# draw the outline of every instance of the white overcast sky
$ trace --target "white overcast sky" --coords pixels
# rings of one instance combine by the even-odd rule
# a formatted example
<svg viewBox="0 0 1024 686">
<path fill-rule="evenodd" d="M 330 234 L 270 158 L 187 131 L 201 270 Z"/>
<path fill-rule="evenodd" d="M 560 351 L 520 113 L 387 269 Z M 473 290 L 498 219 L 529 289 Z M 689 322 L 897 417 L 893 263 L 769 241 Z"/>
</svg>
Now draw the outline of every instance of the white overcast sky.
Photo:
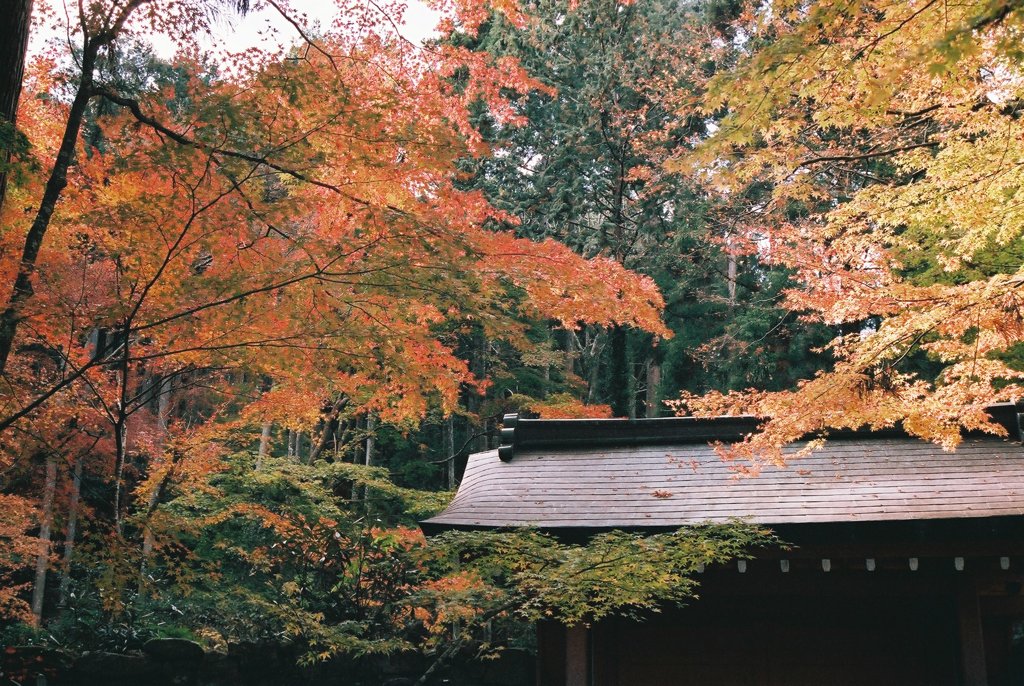
<svg viewBox="0 0 1024 686">
<path fill-rule="evenodd" d="M 257 47 L 273 52 L 299 42 L 301 38 L 295 29 L 273 9 L 265 8 L 250 13 L 244 17 L 235 16 L 218 21 L 211 35 L 203 37 L 201 44 L 214 53 L 238 53 L 248 48 Z M 404 37 L 417 44 L 435 35 L 435 30 L 440 14 L 419 0 L 408 0 L 408 6 L 400 29 Z M 291 6 L 305 18 L 294 17 L 315 33 L 318 26 L 328 27 L 338 7 L 330 0 L 296 0 Z M 38 54 L 46 42 L 66 36 L 65 30 L 49 26 L 43 27 L 36 25 L 33 29 L 30 52 Z M 174 44 L 169 40 L 160 36 L 153 36 L 151 40 L 157 54 L 165 59 L 173 56 Z M 387 21 L 382 14 L 382 22 Z M 52 3 L 59 7 L 59 2 Z"/>
</svg>

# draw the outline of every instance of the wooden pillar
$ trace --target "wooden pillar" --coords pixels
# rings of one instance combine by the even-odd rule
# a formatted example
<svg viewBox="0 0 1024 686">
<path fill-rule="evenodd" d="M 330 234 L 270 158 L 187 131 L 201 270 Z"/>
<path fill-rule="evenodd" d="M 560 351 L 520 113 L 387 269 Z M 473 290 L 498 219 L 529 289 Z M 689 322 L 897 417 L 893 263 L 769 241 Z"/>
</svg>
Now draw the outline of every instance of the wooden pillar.
<svg viewBox="0 0 1024 686">
<path fill-rule="evenodd" d="M 980 609 L 976 584 L 972 580 L 964 584 L 958 593 L 957 608 L 961 655 L 962 686 L 984 686 L 988 684 Z"/>
<path fill-rule="evenodd" d="M 580 624 L 566 628 L 566 686 L 590 686 L 589 671 L 589 631 L 586 626 Z"/>
</svg>

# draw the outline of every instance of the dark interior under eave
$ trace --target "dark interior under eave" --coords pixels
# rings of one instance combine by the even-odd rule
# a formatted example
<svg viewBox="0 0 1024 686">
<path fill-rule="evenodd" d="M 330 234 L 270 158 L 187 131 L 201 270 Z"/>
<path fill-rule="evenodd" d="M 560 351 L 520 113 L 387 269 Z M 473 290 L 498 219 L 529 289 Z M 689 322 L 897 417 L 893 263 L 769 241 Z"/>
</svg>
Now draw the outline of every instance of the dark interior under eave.
<svg viewBox="0 0 1024 686">
<path fill-rule="evenodd" d="M 1018 518 L 931 522 L 917 530 L 900 525 L 887 532 L 857 530 L 857 526 L 792 527 L 784 533 L 793 541 L 804 527 L 807 541 L 798 548 L 706 570 L 700 576 L 700 597 L 687 606 L 649 614 L 639 620 L 618 618 L 568 628 L 554 621 L 538 624 L 538 685 L 543 686 L 668 686 L 673 685 L 758 686 L 1017 686 L 1024 683 L 1024 523 Z"/>
</svg>

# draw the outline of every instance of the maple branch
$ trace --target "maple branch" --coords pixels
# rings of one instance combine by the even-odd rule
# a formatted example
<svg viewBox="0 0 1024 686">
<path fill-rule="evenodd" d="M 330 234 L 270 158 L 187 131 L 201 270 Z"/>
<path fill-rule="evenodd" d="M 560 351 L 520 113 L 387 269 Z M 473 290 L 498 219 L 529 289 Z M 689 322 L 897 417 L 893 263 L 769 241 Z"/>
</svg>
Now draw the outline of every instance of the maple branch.
<svg viewBox="0 0 1024 686">
<path fill-rule="evenodd" d="M 322 271 L 318 268 L 312 272 L 294 277 L 280 282 L 251 289 L 211 302 L 196 306 L 148 323 L 133 327 L 130 333 L 135 333 L 165 324 L 201 311 L 247 298 L 252 295 L 285 287 L 316 277 Z M 82 377 L 88 370 L 106 363 L 112 355 L 120 353 L 123 346 L 119 346 L 103 357 L 98 357 L 73 370 L 71 374 L 62 379 L 19 410 L 0 420 L 0 433 L 44 404 L 55 395 L 69 386 Z M 174 353 L 156 355 L 130 356 L 129 361 L 138 361 L 167 356 Z M 202 347 L 172 352 L 177 353 L 203 349 Z"/>
<path fill-rule="evenodd" d="M 488 435 L 488 431 L 484 430 L 485 431 L 471 433 L 458 450 L 454 450 L 452 455 L 444 459 L 432 461 L 428 461 L 427 464 L 446 464 L 454 459 L 464 451 L 475 440 Z"/>
<path fill-rule="evenodd" d="M 290 286 L 317 277 L 323 273 L 323 269 L 318 267 L 312 271 L 279 282 L 251 288 L 219 299 L 191 307 L 153 321 L 138 325 L 133 330 L 137 332 L 151 329 L 205 310 L 236 302 L 258 294 L 263 293 Z"/>
<path fill-rule="evenodd" d="M 132 326 L 127 335 L 132 335 L 190 316 L 199 312 L 236 302 L 258 294 L 285 288 L 311 279 L 320 278 L 329 273 L 330 267 L 351 253 L 347 252 L 335 256 L 322 267 L 318 265 L 311 271 L 285 280 L 248 289 L 216 300 L 191 307 L 150 322 Z M 55 395 L 83 377 L 88 370 L 107 363 L 113 356 L 122 353 L 123 343 L 101 357 L 94 358 L 76 369 L 64 355 L 65 362 L 74 369 L 72 373 L 64 378 L 17 411 L 0 420 L 0 433 L 44 404 Z M 136 362 L 161 358 L 189 352 L 232 349 L 264 345 L 268 347 L 301 347 L 296 345 L 283 345 L 286 341 L 298 338 L 298 336 L 287 336 L 213 346 L 196 346 L 157 354 L 133 355 L 122 361 Z M 100 397 L 98 390 L 86 379 L 94 394 Z M 105 407 L 108 419 L 112 419 L 110 409 Z M 372 245 L 376 239 L 366 244 Z M 354 354 L 344 350 L 349 355 Z M 368 272 L 378 270 L 364 270 Z"/>
<path fill-rule="evenodd" d="M 462 650 L 467 642 L 465 637 L 461 636 L 451 641 L 450 645 L 435 658 L 435 660 L 416 682 L 414 686 L 423 686 L 429 682 L 432 675 Z M 501 605 L 482 613 L 476 620 L 477 624 L 482 624 L 523 604 L 528 599 L 517 596 Z"/>
<path fill-rule="evenodd" d="M 182 145 L 239 159 L 267 167 L 301 181 L 309 183 L 332 191 L 341 192 L 336 186 L 310 178 L 301 172 L 281 166 L 271 161 L 267 157 L 224 148 L 193 139 L 165 125 L 158 120 L 144 113 L 138 101 L 118 95 L 103 86 L 95 88 L 96 94 L 116 104 L 126 108 L 139 122 L 144 124 L 161 134 Z M 363 204 L 370 204 L 363 200 Z"/>
<path fill-rule="evenodd" d="M 158 120 L 144 113 L 138 101 L 117 94 L 102 86 L 94 88 L 95 94 L 127 109 L 140 122 L 181 145 L 242 160 L 269 168 L 298 180 L 335 193 L 365 208 L 374 209 L 375 205 L 369 201 L 342 190 L 340 186 L 316 179 L 291 167 L 287 167 L 273 161 L 266 155 L 259 155 L 221 147 L 191 138 L 180 132 L 170 128 Z M 410 212 L 389 203 L 381 206 L 402 216 L 408 216 Z"/>
<path fill-rule="evenodd" d="M 229 343 L 209 343 L 150 353 L 130 356 L 129 362 L 143 362 L 197 352 L 218 352 L 249 348 L 256 348 L 322 351 L 327 350 L 341 353 L 349 357 L 355 358 L 374 359 L 369 355 L 356 353 L 336 347 L 330 347 L 319 344 L 313 344 L 291 343 L 290 341 L 299 341 L 306 337 L 306 333 L 298 333 L 281 336 L 256 338 Z"/>
<path fill-rule="evenodd" d="M 319 44 L 309 37 L 301 25 L 295 20 L 274 0 L 266 0 L 268 4 L 280 14 L 288 23 L 292 25 L 302 38 L 308 45 L 327 58 L 334 70 L 337 71 L 338 68 L 331 54 L 321 48 Z"/>
<path fill-rule="evenodd" d="M 182 227 L 175 241 L 169 246 L 163 259 L 158 268 L 143 287 L 135 304 L 125 319 L 126 325 L 130 327 L 131 323 L 138 314 L 150 292 L 154 288 L 173 260 L 175 254 L 185 239 L 197 219 L 204 213 L 213 207 L 252 177 L 257 167 L 253 167 L 241 180 L 230 179 L 231 185 L 217 194 L 201 206 L 192 210 L 189 217 Z M 215 161 L 212 154 L 207 160 L 207 165 L 203 177 L 208 174 L 210 162 Z"/>
<path fill-rule="evenodd" d="M 946 106 L 944 103 L 940 103 L 924 107 L 918 110 L 912 111 L 905 111 L 892 108 L 884 110 L 886 114 L 896 116 L 902 117 L 906 119 L 915 119 Z"/>
<path fill-rule="evenodd" d="M 114 21 L 113 25 L 102 31 L 97 33 L 93 41 L 99 46 L 107 45 L 117 38 L 131 14 L 137 9 L 143 5 L 154 1 L 152 0 L 130 0 Z M 85 13 L 80 14 L 84 25 Z"/>
<path fill-rule="evenodd" d="M 0 433 L 8 428 L 19 420 L 38 408 L 57 393 L 70 385 L 79 378 L 83 376 L 87 370 L 95 366 L 97 362 L 89 362 L 53 386 L 21 409 L 5 418 L 0 421 Z"/>
<path fill-rule="evenodd" d="M 911 14 L 911 15 L 900 22 L 893 28 L 881 34 L 873 39 L 854 54 L 850 61 L 856 61 L 866 53 L 872 51 L 886 38 L 895 34 L 927 10 L 938 2 L 938 0 L 930 0 L 922 6 Z"/>
<path fill-rule="evenodd" d="M 1013 0 L 1003 0 L 1005 1 L 988 4 L 988 7 L 996 7 L 995 11 L 988 14 L 983 13 L 976 16 L 964 27 L 957 30 L 953 33 L 954 37 L 980 30 L 1001 22 L 1009 16 L 1011 12 L 1021 9 L 1020 3 Z"/>
<path fill-rule="evenodd" d="M 851 162 L 883 157 L 922 148 L 938 147 L 939 142 L 927 142 L 898 147 L 881 151 L 858 154 L 823 156 L 806 159 L 798 163 L 794 170 L 795 171 L 807 166 L 824 162 Z"/>
<path fill-rule="evenodd" d="M 381 7 L 378 3 L 373 0 L 367 0 L 367 2 L 380 12 L 392 27 L 401 40 L 415 48 L 431 54 L 437 54 L 435 50 L 430 49 L 421 44 L 415 43 L 404 35 L 389 13 Z"/>
</svg>

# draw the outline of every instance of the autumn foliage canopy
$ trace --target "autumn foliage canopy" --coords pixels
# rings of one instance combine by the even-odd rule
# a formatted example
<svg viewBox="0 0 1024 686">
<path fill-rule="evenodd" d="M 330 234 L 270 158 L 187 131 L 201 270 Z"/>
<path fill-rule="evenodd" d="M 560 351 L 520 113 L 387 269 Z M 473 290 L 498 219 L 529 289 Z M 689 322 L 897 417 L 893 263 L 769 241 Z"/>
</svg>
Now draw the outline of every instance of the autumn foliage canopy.
<svg viewBox="0 0 1024 686">
<path fill-rule="evenodd" d="M 57 500 L 66 499 L 77 462 L 109 493 L 102 516 L 116 536 L 153 536 L 149 523 L 164 500 L 186 488 L 203 488 L 239 439 L 262 425 L 311 426 L 326 415 L 368 416 L 395 426 L 414 426 L 434 405 L 451 414 L 463 392 L 481 392 L 488 384 L 454 351 L 461 329 L 472 328 L 515 347 L 527 347 L 524 320 L 543 317 L 571 329 L 583 323 L 632 325 L 662 335 L 660 294 L 652 282 L 601 256 L 586 260 L 552 240 L 534 242 L 491 228 L 501 216 L 479 192 L 460 188 L 459 160 L 489 152 L 470 120 L 471 107 L 485 106 L 503 126 L 518 125 L 512 102 L 539 85 L 514 63 L 448 45 L 424 50 L 401 38 L 386 18 L 401 16 L 400 5 L 367 10 L 362 4 L 343 5 L 337 23 L 286 54 L 244 53 L 217 71 L 196 51 L 191 28 L 209 23 L 210 3 L 93 2 L 71 24 L 83 49 L 81 74 L 64 71 L 65 56 L 44 54 L 29 65 L 17 121 L 25 138 L 3 209 L 0 279 L 14 334 L 3 375 L 0 472 L 30 473 L 59 458 Z M 116 77 L 133 38 L 153 32 L 169 34 L 182 44 L 168 79 L 127 86 Z M 32 501 L 2 500 L 14 529 Z M 296 10 L 281 2 L 267 6 L 290 18 Z M 52 519 L 53 501 L 36 516 Z"/>
<path fill-rule="evenodd" d="M 1022 340 L 1020 183 L 1021 9 L 1014 3 L 969 2 L 957 5 L 917 0 L 903 3 L 772 3 L 771 8 L 750 6 L 731 26 L 749 45 L 735 67 L 709 80 L 697 108 L 718 121 L 713 135 L 675 163 L 708 175 L 721 194 L 736 194 L 757 183 L 771 190 L 746 212 L 734 238 L 739 245 L 791 270 L 796 280 L 785 293 L 785 307 L 809 322 L 832 326 L 836 337 L 826 346 L 835 363 L 792 390 L 684 396 L 677 409 L 711 414 L 749 412 L 770 418 L 763 432 L 733 452 L 751 458 L 779 457 L 778 447 L 807 434 L 826 435 L 828 427 L 887 427 L 899 421 L 910 432 L 953 449 L 963 428 L 1002 432 L 985 416 L 984 407 L 994 401 L 1018 399 L 1022 391 Z"/>
</svg>

